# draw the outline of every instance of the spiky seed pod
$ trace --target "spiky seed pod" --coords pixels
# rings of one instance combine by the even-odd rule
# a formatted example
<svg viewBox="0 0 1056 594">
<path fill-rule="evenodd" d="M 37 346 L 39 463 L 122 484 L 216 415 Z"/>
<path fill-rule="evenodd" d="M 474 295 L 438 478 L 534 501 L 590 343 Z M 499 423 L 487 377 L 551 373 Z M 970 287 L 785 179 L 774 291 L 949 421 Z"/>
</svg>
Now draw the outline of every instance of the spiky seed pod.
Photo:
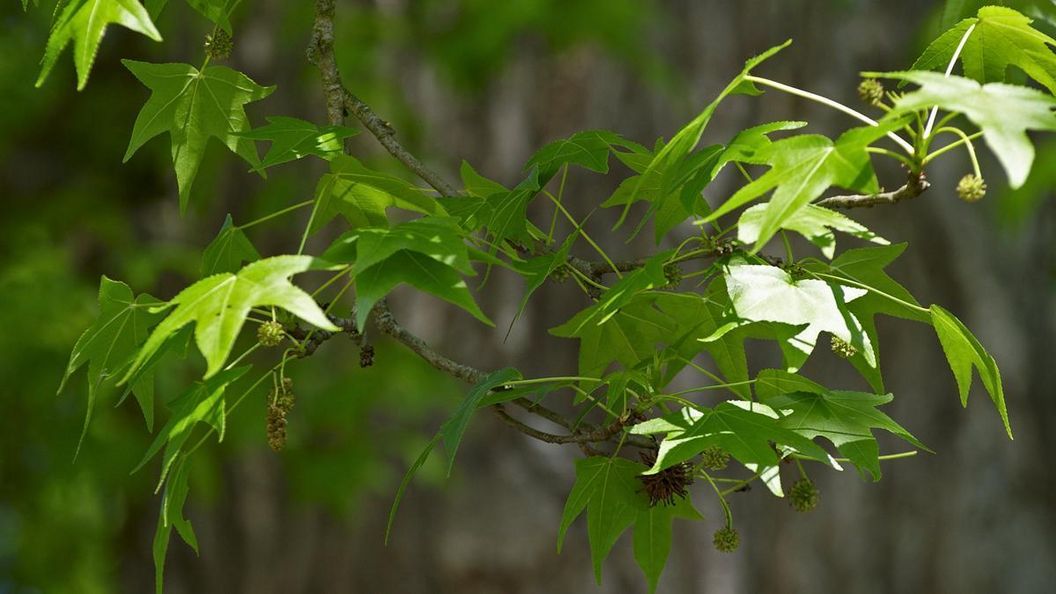
<svg viewBox="0 0 1056 594">
<path fill-rule="evenodd" d="M 983 178 L 979 177 L 974 174 L 966 174 L 958 183 L 956 189 L 959 198 L 967 202 L 972 203 L 976 202 L 982 199 L 986 195 L 987 186 Z"/>
<path fill-rule="evenodd" d="M 676 503 L 675 497 L 684 498 L 688 496 L 688 486 L 693 483 L 692 466 L 687 463 L 680 463 L 652 475 L 642 475 L 638 477 L 649 499 L 650 506 L 654 507 L 659 504 L 672 505 Z M 641 461 L 650 467 L 657 461 L 655 452 L 647 451 L 640 453 Z"/>
<path fill-rule="evenodd" d="M 282 343 L 285 338 L 285 331 L 282 325 L 275 321 L 269 321 L 263 323 L 258 327 L 257 338 L 260 345 L 266 347 L 272 347 L 277 346 Z"/>
<path fill-rule="evenodd" d="M 371 367 L 374 363 L 375 351 L 373 345 L 365 344 L 360 348 L 360 359 L 359 363 L 361 368 Z"/>
<path fill-rule="evenodd" d="M 726 526 L 714 532 L 713 540 L 713 544 L 716 549 L 721 552 L 728 553 L 735 551 L 739 546 L 739 533 L 731 526 Z"/>
<path fill-rule="evenodd" d="M 268 445 L 276 452 L 282 451 L 286 445 L 287 437 L 287 416 L 294 406 L 295 398 L 292 391 L 293 385 L 291 378 L 284 378 L 281 387 L 269 394 L 267 401 L 267 417 L 266 427 Z"/>
<path fill-rule="evenodd" d="M 664 265 L 663 271 L 667 282 L 667 287 L 677 287 L 681 282 L 683 278 L 683 273 L 680 267 L 677 263 L 672 262 Z"/>
<path fill-rule="evenodd" d="M 820 496 L 819 492 L 812 481 L 806 478 L 802 478 L 791 485 L 789 493 L 789 499 L 790 503 L 795 510 L 801 512 L 806 512 L 815 508 L 819 502 Z"/>
<path fill-rule="evenodd" d="M 730 460 L 730 454 L 725 450 L 718 446 L 710 446 L 701 453 L 701 465 L 708 470 L 716 471 L 720 471 L 726 468 Z"/>
<path fill-rule="evenodd" d="M 862 80 L 857 89 L 859 97 L 862 101 L 870 105 L 877 106 L 881 106 L 885 93 L 884 85 L 878 80 L 874 78 L 866 78 Z"/>
<path fill-rule="evenodd" d="M 858 353 L 858 348 L 836 336 L 832 336 L 831 341 L 831 351 L 843 358 L 850 358 L 854 356 Z"/>
<path fill-rule="evenodd" d="M 233 41 L 229 33 L 221 28 L 217 28 L 215 32 L 206 36 L 204 47 L 207 54 L 211 59 L 220 61 L 228 58 L 233 50 Z"/>
</svg>

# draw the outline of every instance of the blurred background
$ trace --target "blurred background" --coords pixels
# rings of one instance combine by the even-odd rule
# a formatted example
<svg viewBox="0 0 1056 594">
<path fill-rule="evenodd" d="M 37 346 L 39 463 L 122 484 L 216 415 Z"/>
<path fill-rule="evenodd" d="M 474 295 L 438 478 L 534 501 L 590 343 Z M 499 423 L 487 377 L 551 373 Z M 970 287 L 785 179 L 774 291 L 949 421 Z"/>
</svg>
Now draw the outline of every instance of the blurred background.
<svg viewBox="0 0 1056 594">
<path fill-rule="evenodd" d="M 102 273 L 166 300 L 199 274 L 199 255 L 230 211 L 238 223 L 310 197 L 323 166 L 308 160 L 272 169 L 266 184 L 220 146 L 211 145 L 185 217 L 179 214 L 167 138 L 153 140 L 125 165 L 120 164 L 135 116 L 148 94 L 117 59 L 199 62 L 208 23 L 182 2 L 172 2 L 157 22 L 167 41 L 158 45 L 118 27 L 109 28 L 86 90 L 77 94 L 68 53 L 42 89 L 33 88 L 52 13 L 48 1 L 25 14 L 9 0 L 0 14 L 0 593 L 143 593 L 153 588 L 151 541 L 158 512 L 155 465 L 129 476 L 151 438 L 135 405 L 100 402 L 77 462 L 72 459 L 87 402 L 82 376 L 58 398 L 54 396 L 71 348 L 95 314 L 95 293 Z M 992 192 L 977 206 L 958 201 L 952 187 L 970 167 L 961 153 L 942 158 L 931 169 L 932 190 L 910 203 L 852 214 L 884 237 L 912 245 L 892 271 L 923 302 L 945 304 L 976 332 L 1001 364 L 1016 440 L 1010 443 L 981 389 L 962 412 L 953 379 L 930 329 L 885 318 L 880 325 L 884 371 L 896 400 L 887 411 L 937 452 L 886 464 L 882 483 L 863 482 L 855 472 L 816 473 L 823 503 L 804 516 L 759 488 L 731 497 L 743 545 L 734 555 L 716 553 L 710 543 L 722 513 L 701 488 L 696 501 L 708 521 L 676 524 L 674 549 L 659 591 L 683 593 L 1051 592 L 1056 582 L 1056 432 L 1045 428 L 1056 415 L 1056 202 L 1048 199 L 1056 179 L 1056 142 L 1042 139 L 1032 179 L 1013 194 L 993 161 L 984 162 Z M 390 546 L 382 546 L 385 517 L 400 476 L 465 390 L 393 344 L 379 343 L 376 367 L 361 371 L 353 345 L 336 339 L 291 368 L 298 394 L 287 451 L 275 455 L 265 444 L 264 402 L 246 404 L 233 413 L 224 443 L 201 448 L 193 461 L 188 515 L 200 536 L 201 557 L 173 538 L 166 568 L 167 593 L 397 592 L 426 593 L 645 592 L 626 537 L 606 563 L 603 586 L 593 585 L 583 520 L 576 524 L 561 556 L 555 553 L 556 530 L 579 450 L 533 442 L 483 414 L 472 425 L 452 479 L 445 482 L 436 456 L 405 497 Z M 338 2 L 338 59 L 346 84 L 394 124 L 404 142 L 454 181 L 461 158 L 489 177 L 515 184 L 524 160 L 545 142 L 588 128 L 608 128 L 645 144 L 674 133 L 738 72 L 744 59 L 790 37 L 796 43 L 761 69 L 765 75 L 854 104 L 859 71 L 904 69 L 940 30 L 943 4 L 918 0 L 504 0 L 362 0 Z M 497 275 L 480 298 L 498 328 L 490 331 L 436 300 L 398 291 L 392 306 L 405 324 L 450 355 L 484 368 L 517 366 L 529 375 L 575 372 L 575 344 L 546 334 L 584 304 L 572 286 L 550 286 L 537 295 L 507 341 L 501 341 L 522 292 L 516 280 Z M 248 110 L 255 126 L 268 114 L 326 120 L 317 72 L 304 59 L 312 22 L 312 2 L 245 0 L 235 14 L 234 67 L 279 90 Z M 814 104 L 773 94 L 724 103 L 705 138 L 720 143 L 743 126 L 781 119 L 809 119 L 812 131 L 835 135 L 854 122 Z M 609 195 L 621 178 L 574 172 L 565 195 L 581 217 Z M 804 372 L 829 386 L 863 388 L 851 367 L 818 350 Z M 298 227 L 286 221 L 254 228 L 250 236 L 265 256 L 295 250 Z M 201 371 L 194 360 L 158 379 L 158 398 L 172 398 Z M 403 174 L 366 134 L 356 139 L 356 156 Z M 614 255 L 640 255 L 652 247 L 612 236 L 606 246 Z M 731 178 L 707 189 L 712 202 L 729 195 Z M 881 182 L 893 188 L 903 181 L 896 169 L 881 169 Z M 614 213 L 598 213 L 591 222 L 604 237 Z"/>
</svg>

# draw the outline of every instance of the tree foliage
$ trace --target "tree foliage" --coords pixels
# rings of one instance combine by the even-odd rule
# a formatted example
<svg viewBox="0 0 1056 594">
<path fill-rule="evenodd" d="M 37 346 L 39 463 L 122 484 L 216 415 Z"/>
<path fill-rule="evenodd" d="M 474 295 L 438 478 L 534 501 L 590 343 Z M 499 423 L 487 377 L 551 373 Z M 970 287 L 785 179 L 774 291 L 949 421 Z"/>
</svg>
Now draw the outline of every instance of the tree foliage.
<svg viewBox="0 0 1056 594">
<path fill-rule="evenodd" d="M 224 436 L 227 414 L 258 386 L 272 384 L 272 401 L 284 390 L 286 361 L 309 356 L 325 341 L 343 333 L 360 346 L 364 366 L 373 362 L 368 325 L 402 343 L 437 369 L 473 386 L 402 481 L 396 502 L 438 442 L 447 450 L 450 473 L 465 430 L 479 410 L 490 409 L 514 428 L 548 443 L 578 445 L 583 452 L 557 534 L 559 549 L 570 526 L 585 511 L 595 576 L 620 535 L 632 528 L 634 555 L 654 591 L 671 547 L 672 519 L 703 520 L 686 495 L 693 480 L 710 488 L 726 512 L 715 540 L 724 551 L 736 546 L 734 516 L 720 482 L 742 487 L 757 479 L 783 498 L 782 462 L 795 461 L 800 473 L 852 463 L 864 477 L 880 480 L 882 462 L 905 454 L 882 454 L 874 430 L 881 429 L 919 450 L 927 447 L 881 409 L 895 397 L 884 390 L 877 313 L 932 326 L 965 404 L 976 373 L 1012 437 L 998 363 L 956 315 L 938 305 L 923 306 L 883 269 L 904 252 L 837 209 L 898 203 L 927 191 L 926 168 L 936 158 L 963 149 L 972 163 L 976 195 L 986 191 L 973 142 L 982 139 L 998 158 L 1012 188 L 1022 185 L 1033 164 L 1034 147 L 1026 131 L 1056 131 L 1056 42 L 1032 27 L 1030 18 L 1010 8 L 985 7 L 939 36 L 907 72 L 865 73 L 874 90 L 885 77 L 913 87 L 872 97 L 877 119 L 822 96 L 756 75 L 790 43 L 760 53 L 687 125 L 651 148 L 602 129 L 580 132 L 542 147 L 525 163 L 523 180 L 511 189 L 462 164 L 462 189 L 451 186 L 400 146 L 388 124 L 342 85 L 333 53 L 333 1 L 319 0 L 310 54 L 321 70 L 330 121 L 316 123 L 274 114 L 255 128 L 243 108 L 275 91 L 224 65 L 222 53 L 209 48 L 201 66 L 122 61 L 151 92 L 134 123 L 126 160 L 153 137 L 168 132 L 181 209 L 185 207 L 209 138 L 216 138 L 258 172 L 304 157 L 329 161 L 314 197 L 238 226 L 229 214 L 202 256 L 202 276 L 164 302 L 105 277 L 100 281 L 98 317 L 75 344 L 63 382 L 87 366 L 88 424 L 98 394 L 105 390 L 134 394 L 152 431 L 155 411 L 153 380 L 160 361 L 185 355 L 190 338 L 205 361 L 201 379 L 165 406 L 167 417 L 139 466 L 163 452 L 159 485 L 163 499 L 154 548 L 159 593 L 171 528 L 194 548 L 197 540 L 181 509 L 190 489 L 187 465 L 196 448 L 190 437 Z M 519 312 L 543 284 L 570 279 L 583 290 L 583 308 L 550 334 L 579 342 L 578 376 L 526 377 L 513 367 L 490 372 L 443 356 L 397 322 L 384 297 L 403 284 L 452 303 L 483 324 L 493 324 L 474 296 L 470 279 L 496 266 L 523 277 L 526 288 Z M 57 13 L 37 84 L 44 82 L 64 47 L 73 40 L 78 89 L 84 87 L 106 25 L 114 22 L 160 41 L 152 19 L 166 2 L 74 0 Z M 727 96 L 786 92 L 839 109 L 860 123 L 834 139 L 800 131 L 805 122 L 769 122 L 740 132 L 723 144 L 700 145 Z M 614 194 L 597 198 L 599 207 L 615 209 L 629 237 L 651 224 L 663 249 L 632 260 L 614 261 L 566 207 L 565 178 L 579 174 L 623 175 Z M 825 340 L 860 373 L 873 392 L 834 389 L 807 378 L 798 370 Z M 312 211 L 296 253 L 261 255 L 248 232 L 255 224 L 307 208 Z M 344 140 L 357 132 L 344 119 L 352 116 L 426 185 L 376 170 L 347 154 Z M 748 338 L 772 341 L 782 352 L 784 367 L 750 374 L 744 342 Z M 187 0 L 215 25 L 214 35 L 232 34 L 230 15 L 239 2 Z M 715 205 L 702 192 L 730 165 L 744 177 L 743 186 Z M 892 159 L 908 170 L 905 185 L 888 193 L 876 176 L 873 159 Z M 345 231 L 316 255 L 306 253 L 308 238 L 336 218 Z M 537 200 L 552 206 L 553 222 L 531 220 L 527 207 Z M 229 404 L 228 387 L 245 375 L 258 378 L 249 390 Z M 788 234 L 801 234 L 824 257 L 795 253 Z M 562 432 L 547 433 L 511 415 L 511 410 L 555 424 Z M 837 254 L 836 231 L 867 244 Z M 1016 66 L 1042 88 L 1011 83 L 1008 66 Z M 312 271 L 325 279 L 312 286 L 300 281 Z M 782 259 L 768 254 L 773 245 L 784 246 Z"/>
</svg>

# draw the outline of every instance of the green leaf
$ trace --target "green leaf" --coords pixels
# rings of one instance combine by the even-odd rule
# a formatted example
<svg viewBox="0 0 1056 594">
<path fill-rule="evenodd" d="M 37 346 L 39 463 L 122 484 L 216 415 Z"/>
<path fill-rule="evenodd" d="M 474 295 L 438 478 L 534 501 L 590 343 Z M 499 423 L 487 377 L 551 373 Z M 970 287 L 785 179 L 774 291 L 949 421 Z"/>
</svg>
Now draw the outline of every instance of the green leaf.
<svg viewBox="0 0 1056 594">
<path fill-rule="evenodd" d="M 631 192 L 630 201 L 634 201 L 640 188 L 655 185 L 654 175 L 660 178 L 659 188 L 674 188 L 677 166 L 698 144 L 710 120 L 721 101 L 731 94 L 760 94 L 759 90 L 751 83 L 745 80 L 754 68 L 789 45 L 791 40 L 774 47 L 747 61 L 744 68 L 700 114 L 673 136 L 670 142 L 657 152 L 639 180 L 638 188 Z"/>
<path fill-rule="evenodd" d="M 883 126 L 858 128 L 847 131 L 834 142 L 821 135 L 800 135 L 774 142 L 759 150 L 753 160 L 770 165 L 771 169 L 754 181 L 744 186 L 702 222 L 710 222 L 758 198 L 770 190 L 774 192 L 759 225 L 754 251 L 758 251 L 787 220 L 833 185 L 856 191 L 871 193 L 879 190 L 866 147 L 885 135 L 895 125 L 889 122 Z"/>
<path fill-rule="evenodd" d="M 627 148 L 632 151 L 645 149 L 641 146 L 627 140 L 615 133 L 603 130 L 591 130 L 576 133 L 567 138 L 549 143 L 534 154 L 526 164 L 525 169 L 538 168 L 541 178 L 549 180 L 564 164 L 575 164 L 599 173 L 608 173 L 609 152 L 615 152 L 617 147 Z"/>
<path fill-rule="evenodd" d="M 479 206 L 485 213 L 485 225 L 490 233 L 494 244 L 499 245 L 508 240 L 526 243 L 533 239 L 532 227 L 527 217 L 527 208 L 532 199 L 538 194 L 542 186 L 539 171 L 533 168 L 525 179 L 512 190 L 495 194 L 487 198 L 484 205 Z"/>
<path fill-rule="evenodd" d="M 566 324 L 570 334 L 575 335 L 580 333 L 586 325 L 604 325 L 609 319 L 643 292 L 665 286 L 669 282 L 664 272 L 664 266 L 674 253 L 671 249 L 651 256 L 643 265 L 628 273 L 604 292 L 597 303 L 581 311 Z"/>
<path fill-rule="evenodd" d="M 949 111 L 962 113 L 980 128 L 988 145 L 1004 168 L 1012 188 L 1018 188 L 1024 183 L 1031 169 L 1034 158 L 1034 148 L 1026 132 L 1030 130 L 1056 131 L 1056 98 L 1037 90 L 1025 87 L 1000 83 L 981 85 L 973 80 L 955 76 L 945 77 L 940 73 L 921 71 L 885 73 L 881 76 L 899 79 L 919 84 L 920 88 L 899 98 L 888 116 L 914 112 L 936 106 Z"/>
<path fill-rule="evenodd" d="M 263 169 L 312 155 L 316 156 L 328 161 L 343 153 L 343 139 L 355 135 L 359 131 L 343 126 L 319 126 L 313 123 L 296 118 L 281 116 L 270 116 L 265 118 L 269 124 L 238 134 L 243 138 L 258 141 L 267 141 L 272 144 L 257 169 Z"/>
<path fill-rule="evenodd" d="M 1056 40 L 1032 27 L 1032 19 L 1013 9 L 1001 6 L 986 6 L 979 10 L 976 17 L 962 20 L 935 40 L 912 66 L 910 70 L 945 70 L 955 51 L 968 29 L 974 27 L 963 47 L 960 58 L 965 76 L 982 83 L 991 82 L 1006 82 L 1008 66 L 1015 66 L 1056 95 L 1056 56 L 1049 46 L 1056 45 Z"/>
<path fill-rule="evenodd" d="M 962 404 L 966 406 L 968 395 L 972 381 L 972 368 L 977 371 L 985 389 L 989 394 L 1001 418 L 1011 440 L 1012 436 L 999 368 L 994 358 L 986 351 L 978 340 L 964 324 L 949 312 L 936 304 L 930 307 L 934 327 L 957 383 Z"/>
<path fill-rule="evenodd" d="M 72 39 L 74 43 L 74 60 L 78 81 L 77 90 L 85 88 L 90 71 L 108 24 L 116 23 L 146 36 L 155 41 L 161 41 L 161 36 L 155 27 L 147 11 L 138 0 L 70 0 L 58 16 L 51 30 L 42 61 L 42 67 L 36 83 L 37 88 L 42 85 L 64 49 Z"/>
<path fill-rule="evenodd" d="M 162 466 L 158 483 L 158 490 L 164 484 L 173 463 L 198 422 L 209 424 L 217 433 L 219 441 L 224 438 L 226 419 L 225 404 L 223 396 L 226 388 L 249 370 L 250 365 L 237 368 L 225 370 L 203 381 L 199 381 L 169 404 L 173 414 L 158 434 L 133 472 L 137 471 L 147 463 L 164 447 Z"/>
<path fill-rule="evenodd" d="M 805 265 L 806 270 L 835 276 L 844 284 L 860 287 L 868 287 L 868 293 L 846 304 L 847 309 L 860 321 L 874 351 L 875 359 L 879 361 L 880 348 L 874 319 L 877 313 L 920 322 L 930 323 L 929 316 L 907 289 L 892 279 L 884 270 L 889 265 L 904 251 L 908 244 L 904 244 L 846 250 L 828 265 L 818 262 Z M 877 392 L 884 392 L 884 386 L 878 365 L 872 366 L 867 363 L 864 354 L 860 352 L 849 360 Z"/>
<path fill-rule="evenodd" d="M 463 277 L 454 269 L 418 252 L 400 251 L 381 263 L 367 269 L 356 277 L 356 310 L 358 327 L 362 327 L 373 305 L 401 283 L 407 283 L 422 291 L 430 293 L 462 308 L 483 323 L 493 327 L 493 322 L 482 312 L 471 294 Z"/>
<path fill-rule="evenodd" d="M 198 554 L 197 538 L 189 520 L 184 517 L 183 510 L 189 490 L 189 459 L 183 455 L 173 466 L 163 491 L 158 521 L 153 543 L 153 556 L 155 567 L 155 594 L 161 594 L 163 590 L 164 564 L 172 529 L 175 527 L 182 539 Z"/>
<path fill-rule="evenodd" d="M 648 509 L 648 504 L 641 491 L 641 484 L 636 477 L 645 469 L 642 465 L 623 458 L 594 456 L 576 461 L 576 479 L 563 511 L 558 537 L 558 552 L 560 552 L 567 531 L 571 524 L 583 511 L 587 510 L 588 536 L 596 579 L 600 585 L 602 564 L 621 534 L 637 521 L 639 513 Z"/>
<path fill-rule="evenodd" d="M 453 219 L 437 217 L 424 217 L 390 228 L 367 228 L 350 231 L 338 238 L 322 256 L 328 261 L 353 264 L 352 275 L 356 279 L 357 293 L 357 325 L 362 328 L 373 305 L 401 283 L 406 283 L 438 296 L 465 309 L 484 323 L 491 325 L 491 321 L 480 310 L 472 296 L 462 275 L 475 275 L 459 230 Z"/>
<path fill-rule="evenodd" d="M 310 228 L 311 232 L 315 232 L 336 216 L 343 215 L 353 228 L 372 226 L 388 226 L 387 209 L 394 208 L 425 214 L 441 215 L 446 214 L 441 204 L 424 189 L 397 177 L 367 168 L 354 157 L 338 155 L 331 160 L 330 173 L 323 176 L 316 188 L 316 213 Z"/>
<path fill-rule="evenodd" d="M 113 388 L 121 372 L 128 366 L 138 347 L 145 340 L 148 329 L 163 316 L 151 311 L 151 307 L 161 302 L 148 295 L 134 296 L 130 288 L 124 283 L 102 276 L 98 295 L 99 315 L 91 326 L 79 337 L 74 346 L 58 391 L 62 392 L 72 374 L 88 363 L 88 402 L 86 415 L 78 445 L 78 452 L 89 425 L 95 403 L 100 393 Z M 151 375 L 133 387 L 149 430 L 153 425 L 153 384 Z"/>
<path fill-rule="evenodd" d="M 793 430 L 807 438 L 824 437 L 857 466 L 861 474 L 870 473 L 875 481 L 881 478 L 878 446 L 871 429 L 882 429 L 920 448 L 927 449 L 919 440 L 876 407 L 889 403 L 894 396 L 844 391 L 833 391 L 801 377 L 779 370 L 762 370 L 757 377 L 756 392 L 761 402 L 783 413 L 780 426 Z"/>
<path fill-rule="evenodd" d="M 742 464 L 759 464 L 773 467 L 781 461 L 771 442 L 793 448 L 800 454 L 820 461 L 828 461 L 828 454 L 811 440 L 781 425 L 779 417 L 770 407 L 759 403 L 726 401 L 712 408 L 684 409 L 672 414 L 635 425 L 630 432 L 642 435 L 665 434 L 658 451 L 656 463 L 644 474 L 655 474 L 671 466 L 691 459 L 711 446 L 721 447 Z"/>
<path fill-rule="evenodd" d="M 230 16 L 242 0 L 187 0 L 187 4 L 218 26 L 223 29 L 229 34 L 233 33 L 230 21 Z M 146 0 L 145 4 L 151 15 L 158 16 L 167 4 L 169 0 Z"/>
<path fill-rule="evenodd" d="M 472 387 L 466 397 L 448 420 L 444 423 L 439 432 L 441 436 L 448 455 L 448 461 L 447 476 L 451 475 L 456 454 L 463 436 L 471 418 L 477 409 L 481 401 L 491 390 L 498 388 L 511 381 L 522 379 L 520 372 L 512 368 L 506 368 L 491 373 Z"/>
<path fill-rule="evenodd" d="M 481 198 L 486 198 L 492 195 L 508 191 L 508 189 L 499 183 L 484 177 L 477 172 L 468 161 L 463 161 L 460 168 L 460 174 L 467 194 Z"/>
<path fill-rule="evenodd" d="M 219 273 L 234 272 L 240 269 L 244 263 L 260 260 L 261 256 L 240 227 L 234 226 L 232 216 L 228 214 L 217 236 L 204 250 L 202 260 L 201 273 L 203 277 Z"/>
<path fill-rule="evenodd" d="M 677 498 L 674 506 L 657 505 L 638 512 L 634 525 L 633 542 L 634 558 L 648 580 L 651 593 L 655 592 L 669 554 L 672 542 L 672 523 L 674 518 L 679 517 L 691 520 L 704 519 L 693 506 L 689 498 Z"/>
<path fill-rule="evenodd" d="M 186 325 L 194 323 L 196 344 L 207 362 L 206 379 L 215 375 L 224 365 L 247 316 L 252 307 L 280 307 L 324 330 L 338 331 L 310 295 L 289 282 L 288 277 L 320 266 L 314 258 L 307 256 L 278 256 L 251 263 L 236 274 L 222 273 L 205 278 L 186 288 L 167 303 L 152 310 L 157 311 L 173 307 L 173 311 L 155 328 L 139 352 L 126 376 L 126 380 L 158 350 L 168 337 Z"/>
<path fill-rule="evenodd" d="M 518 309 L 510 325 L 511 329 L 524 311 L 532 294 L 545 283 L 548 278 L 562 266 L 566 264 L 572 246 L 577 236 L 571 233 L 559 249 L 531 259 L 516 267 L 517 272 L 525 278 L 525 292 L 519 304 Z"/>
<path fill-rule="evenodd" d="M 441 438 L 441 434 L 437 433 L 407 470 L 402 478 L 389 511 L 384 541 L 386 545 L 389 543 L 392 527 L 401 502 L 408 486 L 417 472 L 427 461 L 432 451 Z"/>
<path fill-rule="evenodd" d="M 871 341 L 857 318 L 847 310 L 847 305 L 867 293 L 864 289 L 833 284 L 813 279 L 794 281 L 787 272 L 774 266 L 752 265 L 730 265 L 725 273 L 730 298 L 737 316 L 741 319 L 756 322 L 775 322 L 797 326 L 806 325 L 787 343 L 807 355 L 812 352 L 820 332 L 827 332 L 862 350 L 870 367 L 877 367 Z"/>
<path fill-rule="evenodd" d="M 674 320 L 654 307 L 646 300 L 636 300 L 618 310 L 603 323 L 582 324 L 578 314 L 566 323 L 549 331 L 555 336 L 579 339 L 579 374 L 586 377 L 600 377 L 613 362 L 617 362 L 630 369 L 643 360 L 652 357 L 656 350 L 656 344 L 670 338 L 676 331 Z"/>
<path fill-rule="evenodd" d="M 840 231 L 861 239 L 888 246 L 888 241 L 878 236 L 859 223 L 840 213 L 808 203 L 780 223 L 779 228 L 796 232 L 820 248 L 823 254 L 830 259 L 834 256 L 836 239 L 833 231 Z M 769 210 L 769 203 L 752 206 L 743 212 L 738 222 L 738 241 L 747 244 L 757 243 L 764 220 Z"/>
<path fill-rule="evenodd" d="M 193 183 L 210 137 L 214 137 L 255 168 L 261 164 L 254 143 L 239 134 L 249 129 L 249 123 L 243 107 L 248 103 L 263 99 L 272 93 L 275 87 L 261 87 L 242 73 L 223 66 L 209 66 L 200 71 L 189 64 L 154 64 L 123 59 L 123 64 L 153 93 L 138 115 L 124 160 L 128 160 L 147 141 L 163 133 L 170 133 L 172 156 L 179 188 L 181 210 L 185 210 Z"/>
</svg>

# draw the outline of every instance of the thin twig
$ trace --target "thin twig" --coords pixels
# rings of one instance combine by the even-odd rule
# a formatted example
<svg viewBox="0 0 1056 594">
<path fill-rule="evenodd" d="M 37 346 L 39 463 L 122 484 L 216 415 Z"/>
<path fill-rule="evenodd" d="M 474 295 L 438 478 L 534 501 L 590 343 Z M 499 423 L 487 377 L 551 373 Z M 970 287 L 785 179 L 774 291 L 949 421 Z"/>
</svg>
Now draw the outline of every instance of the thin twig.
<svg viewBox="0 0 1056 594">
<path fill-rule="evenodd" d="M 818 201 L 816 205 L 828 208 L 846 209 L 894 204 L 920 195 L 930 187 L 930 183 L 926 180 L 923 173 L 910 174 L 910 180 L 903 186 L 893 191 L 864 195 L 852 195 L 834 196 Z"/>
</svg>

